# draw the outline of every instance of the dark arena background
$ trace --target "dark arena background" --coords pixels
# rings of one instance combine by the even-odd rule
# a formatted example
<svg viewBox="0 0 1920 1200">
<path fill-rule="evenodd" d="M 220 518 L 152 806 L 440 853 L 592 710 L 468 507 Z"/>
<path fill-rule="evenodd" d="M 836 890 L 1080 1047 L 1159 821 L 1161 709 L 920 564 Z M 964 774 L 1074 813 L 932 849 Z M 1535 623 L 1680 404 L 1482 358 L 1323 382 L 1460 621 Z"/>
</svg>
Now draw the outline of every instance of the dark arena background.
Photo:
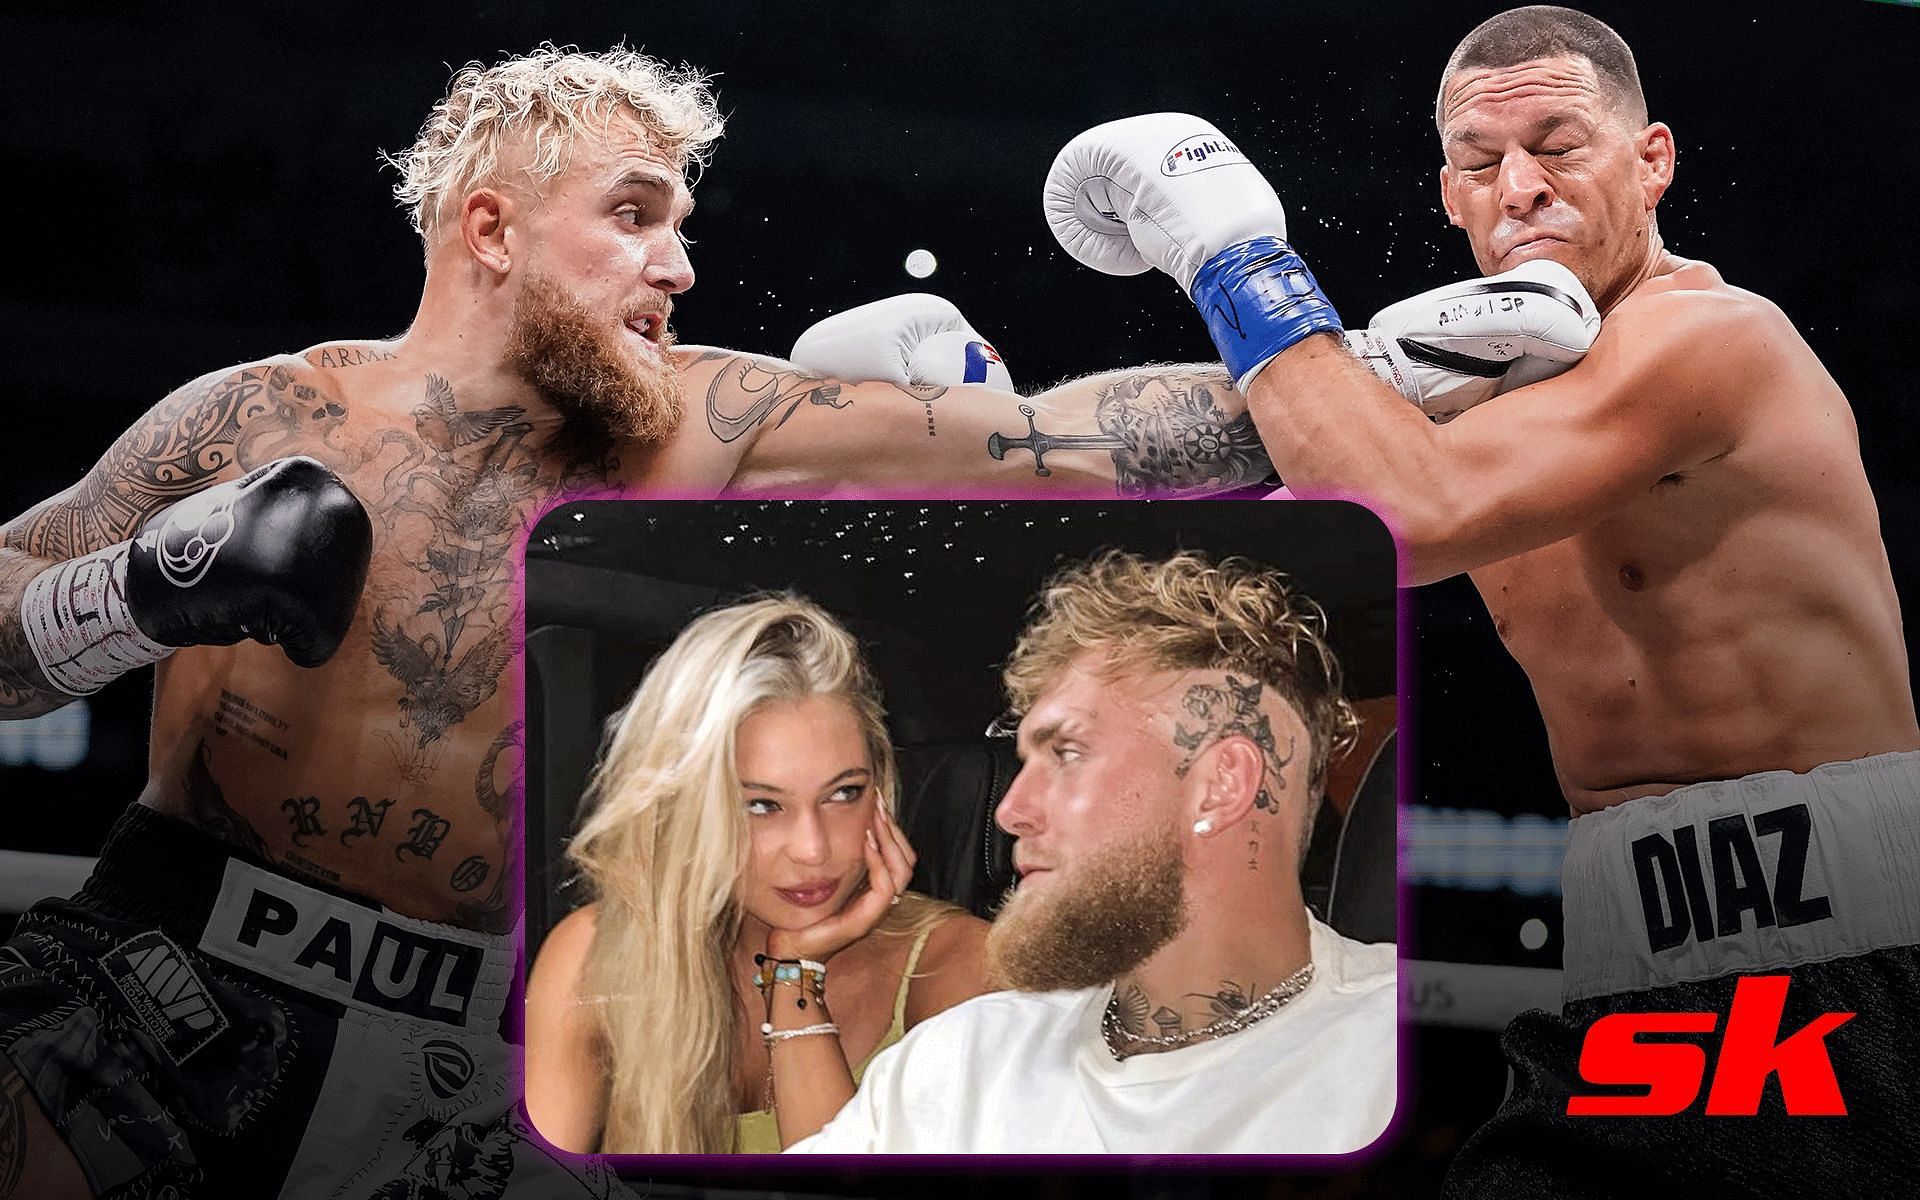
<svg viewBox="0 0 1920 1200">
<path fill-rule="evenodd" d="M 955 302 L 998 347 L 1024 390 L 1109 366 L 1212 357 L 1200 320 L 1164 276 L 1113 279 L 1081 268 L 1056 248 L 1040 214 L 1040 186 L 1057 147 L 1090 124 L 1150 110 L 1185 110 L 1213 119 L 1264 170 L 1287 206 L 1291 236 L 1350 325 L 1404 296 L 1475 273 L 1466 243 L 1440 212 L 1432 110 L 1439 70 L 1456 40 L 1503 4 L 1217 2 L 666 4 L 554 2 L 509 4 L 7 5 L 0 127 L 11 260 L 0 294 L 10 373 L 2 518 L 74 483 L 121 431 L 174 386 L 217 367 L 335 339 L 395 335 L 412 318 L 422 255 L 377 154 L 406 147 L 455 66 L 552 41 L 595 50 L 618 40 L 712 72 L 728 123 L 687 228 L 699 284 L 676 304 L 680 340 L 782 354 L 814 319 L 900 291 L 932 290 Z M 1677 178 L 1658 215 L 1667 246 L 1780 303 L 1850 398 L 1909 627 L 1920 599 L 1920 481 L 1914 477 L 1912 323 L 1920 312 L 1920 104 L 1914 101 L 1920 8 L 1862 0 L 1745 4 L 1592 2 L 1582 7 L 1614 25 L 1636 50 L 1652 117 L 1674 128 Z M 1397 1130 L 1370 1161 L 1315 1175 L 1118 1160 L 1101 1173 L 983 1162 L 987 1188 L 1048 1196 L 1432 1196 L 1459 1142 L 1497 1106 L 1507 1082 L 1494 1031 L 1514 1010 L 1555 998 L 1564 812 L 1527 682 L 1505 655 L 1471 587 L 1457 580 L 1417 591 L 1400 725 L 1415 773 L 1402 781 L 1405 1003 L 1413 1050 Z M 37 722 L 0 724 L 0 850 L 88 856 L 145 778 L 147 674 Z M 952 1171 L 881 1163 L 860 1173 L 649 1174 L 653 1194 L 907 1196 L 978 1188 Z M 903 266 L 916 249 L 938 262 L 924 279 Z"/>
</svg>

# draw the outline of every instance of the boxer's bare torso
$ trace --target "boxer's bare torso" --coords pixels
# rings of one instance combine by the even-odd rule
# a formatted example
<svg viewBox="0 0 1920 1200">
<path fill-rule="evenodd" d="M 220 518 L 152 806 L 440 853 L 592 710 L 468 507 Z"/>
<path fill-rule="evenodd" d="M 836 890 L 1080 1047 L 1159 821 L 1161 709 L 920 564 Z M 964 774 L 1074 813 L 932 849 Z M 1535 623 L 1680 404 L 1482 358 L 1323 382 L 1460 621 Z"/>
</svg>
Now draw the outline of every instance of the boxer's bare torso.
<svg viewBox="0 0 1920 1200">
<path fill-rule="evenodd" d="M 818 380 L 776 360 L 696 348 L 677 351 L 687 403 L 679 432 L 665 443 L 583 444 L 544 403 L 494 404 L 501 382 L 452 363 L 424 361 L 402 341 L 338 343 L 208 376 L 170 397 L 131 429 L 80 484 L 7 524 L 5 546 L 42 559 L 62 560 L 132 536 L 156 512 L 185 495 L 276 459 L 307 454 L 333 469 L 367 508 L 375 531 L 369 577 L 344 643 L 324 667 L 300 670 L 275 646 L 186 647 L 158 665 L 145 804 L 199 825 L 292 873 L 369 897 L 405 915 L 499 930 L 508 918 L 511 790 L 524 754 L 517 695 L 521 542 L 542 511 L 566 497 L 600 494 L 672 496 L 922 493 L 945 485 L 1006 494 L 1106 494 L 1147 486 L 1217 489 L 1255 482 L 1269 470 L 1241 401 L 1211 371 L 1169 368 L 1092 377 L 1031 399 L 975 388 L 959 393 Z M 1183 462 L 1151 437 L 1184 421 L 1206 423 L 1220 452 Z M 1038 475 L 1025 407 L 1035 409 L 1041 433 L 1078 435 L 1091 443 L 1046 450 L 1046 476 Z M 49 707 L 52 699 L 6 692 L 0 706 L 19 716 Z M 1017 441 L 997 458 L 987 451 L 992 432 Z"/>
<path fill-rule="evenodd" d="M 166 458 L 231 455 L 232 473 L 297 453 L 318 459 L 336 472 L 370 512 L 375 533 L 368 580 L 346 639 L 327 665 L 303 671 L 272 646 L 189 647 L 158 663 L 145 804 L 198 825 L 292 873 L 364 895 L 406 915 L 496 931 L 505 927 L 514 836 L 508 821 L 525 745 L 517 695 L 522 541 L 542 511 L 564 497 L 656 488 L 674 495 L 714 495 L 725 485 L 752 438 L 722 444 L 690 419 L 667 445 L 584 445 L 564 435 L 556 414 L 540 405 L 471 404 L 455 370 L 410 360 L 403 343 L 334 343 L 223 376 L 171 422 L 150 420 L 150 447 L 169 446 Z"/>
<path fill-rule="evenodd" d="M 197 440 L 204 455 L 231 455 L 238 471 L 296 453 L 316 458 L 335 471 L 367 508 L 375 532 L 368 580 L 344 643 L 324 667 L 300 670 L 274 646 L 187 647 L 157 665 L 146 805 L 197 824 L 297 875 L 348 889 L 412 916 L 498 931 L 506 919 L 509 794 L 521 764 L 523 740 L 516 702 L 519 548 L 524 529 L 561 494 L 614 487 L 624 464 L 617 448 L 572 446 L 555 437 L 559 422 L 519 406 L 463 404 L 460 379 L 408 360 L 392 343 L 334 344 L 216 378 L 206 401 L 187 410 L 201 424 L 197 438 L 178 420 L 168 432 L 176 459 Z"/>
<path fill-rule="evenodd" d="M 1704 302 L 1742 305 L 1765 329 L 1761 364 L 1726 364 L 1725 378 L 1745 410 L 1729 443 L 1693 468 L 1672 472 L 1627 505 L 1577 535 L 1471 572 L 1502 639 L 1532 681 L 1567 801 L 1579 813 L 1692 782 L 1818 764 L 1919 747 L 1899 609 L 1848 402 L 1813 354 L 1774 305 L 1728 286 L 1709 265 L 1672 260 L 1677 268 L 1644 282 L 1616 313 L 1653 295 L 1693 292 Z M 1677 407 L 1703 401 L 1677 393 L 1660 400 Z M 1728 358 L 1732 351 L 1700 345 L 1695 353 Z"/>
</svg>

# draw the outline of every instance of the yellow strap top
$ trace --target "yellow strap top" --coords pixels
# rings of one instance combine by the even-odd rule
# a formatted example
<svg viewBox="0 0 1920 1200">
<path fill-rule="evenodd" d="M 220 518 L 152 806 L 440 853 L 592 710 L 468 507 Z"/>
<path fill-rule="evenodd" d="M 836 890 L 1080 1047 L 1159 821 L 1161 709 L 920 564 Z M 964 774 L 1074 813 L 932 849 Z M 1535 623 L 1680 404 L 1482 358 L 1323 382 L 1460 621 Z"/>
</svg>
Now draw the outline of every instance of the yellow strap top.
<svg viewBox="0 0 1920 1200">
<path fill-rule="evenodd" d="M 911 980 L 923 950 L 935 927 L 921 931 L 911 947 L 895 998 L 891 1025 L 874 1049 L 858 1064 L 852 1068 L 852 1075 L 857 1088 L 869 1063 L 883 1050 L 896 1043 L 904 1036 L 906 1004 Z M 736 1152 L 754 1154 L 778 1154 L 782 1149 L 776 1115 L 769 1109 L 741 1113 L 738 1118 L 735 1142 Z"/>
</svg>

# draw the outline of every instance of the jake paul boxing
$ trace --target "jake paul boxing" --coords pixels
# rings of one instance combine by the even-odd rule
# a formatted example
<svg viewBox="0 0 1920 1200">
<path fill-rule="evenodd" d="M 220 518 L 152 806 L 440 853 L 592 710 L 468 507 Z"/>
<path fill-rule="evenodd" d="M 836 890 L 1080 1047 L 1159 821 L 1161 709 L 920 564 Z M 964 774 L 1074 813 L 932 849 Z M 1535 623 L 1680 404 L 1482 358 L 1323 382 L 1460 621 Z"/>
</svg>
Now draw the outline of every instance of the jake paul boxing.
<svg viewBox="0 0 1920 1200">
<path fill-rule="evenodd" d="M 311 770 L 278 808 L 291 825 L 288 845 L 274 847 L 254 824 L 270 806 L 230 804 L 211 762 L 241 746 L 298 772 L 301 745 L 317 736 L 241 680 L 275 679 L 337 708 L 344 737 L 363 729 L 347 669 L 327 669 L 364 629 L 376 527 L 359 498 L 335 473 L 312 458 L 294 455 L 194 490 L 147 520 L 134 537 L 56 562 L 13 550 L 4 561 L 19 609 L 0 620 L 8 649 L 4 696 L 17 713 L 92 694 L 134 668 L 154 663 L 171 676 L 160 696 L 202 695 L 207 714 L 153 745 L 167 766 L 115 826 L 78 895 L 41 901 L 22 916 L 0 956 L 0 1197 L 501 1196 L 609 1196 L 616 1186 L 599 1168 L 562 1166 L 517 1129 L 500 1028 L 514 960 L 511 939 L 483 928 L 501 908 L 501 883 L 478 856 L 437 865 L 452 872 L 451 892 L 492 897 L 444 923 L 404 916 L 357 893 L 318 860 L 326 844 L 392 860 L 394 874 L 433 863 L 454 832 L 427 788 L 395 787 L 329 804 L 323 770 Z M 505 816 L 499 746 L 471 784 Z M 397 638 L 374 618 L 370 668 Z M 218 646 L 247 659 L 176 660 Z M 10 548 L 37 526 L 32 514 L 9 527 Z M 392 755 L 396 747 L 363 743 L 359 754 Z"/>
<path fill-rule="evenodd" d="M 186 821 L 143 803 L 125 810 L 78 895 L 40 901 L 21 917 L 0 958 L 0 1195 L 25 1197 L 502 1196 L 611 1196 L 617 1185 L 600 1169 L 566 1166 L 540 1150 L 514 1125 L 501 1026 L 514 949 L 503 935 L 400 915 L 341 886 L 340 877 L 299 852 L 323 837 L 347 845 L 388 832 L 384 853 L 430 859 L 450 830 L 420 791 L 351 799 L 344 823 L 311 795 L 292 794 L 280 808 L 295 823 L 291 846 L 277 851 L 227 798 L 209 768 L 214 743 L 243 741 L 276 760 L 309 736 L 247 694 L 230 664 L 197 684 L 219 700 L 178 742 L 155 741 L 155 755 L 179 758 L 177 775 L 156 775 L 160 803 L 183 803 Z M 287 667 L 266 672 L 351 706 L 327 667 L 356 630 L 376 540 L 369 512 L 337 474 L 310 457 L 294 455 L 192 491 L 148 520 L 134 537 L 56 562 L 14 551 L 5 561 L 20 607 L 0 624 L 10 648 L 4 696 L 16 711 L 92 694 L 139 665 L 170 667 L 183 649 L 250 646 L 254 672 L 279 658 Z M 176 668 L 175 680 L 192 680 L 205 663 Z M 10 527 L 11 547 L 33 520 Z"/>
<path fill-rule="evenodd" d="M 1274 189 L 1219 128 L 1186 114 L 1151 114 L 1093 128 L 1062 149 L 1047 183 L 1045 208 L 1060 242 L 1081 262 L 1112 274 L 1162 269 L 1188 292 L 1248 403 L 1278 471 L 1296 494 L 1358 496 L 1380 511 L 1402 541 L 1410 584 L 1468 572 L 1539 700 L 1564 798 L 1575 816 L 1565 862 L 1565 1002 L 1561 1013 L 1522 1013 L 1502 1037 L 1515 1082 L 1502 1111 L 1469 1143 L 1448 1178 L 1454 1195 L 1616 1195 L 1653 1176 L 1713 1194 L 1823 1194 L 1876 1182 L 1897 1188 L 1915 1138 L 1910 997 L 1920 982 L 1920 753 L 1896 600 L 1847 402 L 1777 307 L 1664 250 L 1653 213 L 1672 175 L 1671 139 L 1577 54 L 1451 73 L 1442 100 L 1447 212 L 1467 232 L 1487 278 L 1434 293 L 1434 322 L 1465 329 L 1481 301 L 1504 288 L 1516 345 L 1553 344 L 1579 301 L 1564 271 L 1596 298 L 1603 322 L 1577 364 L 1465 407 L 1444 424 L 1421 420 L 1380 381 L 1422 360 L 1365 359 L 1295 246 Z M 1606 1018 L 1644 1012 L 1709 1014 L 1748 1053 L 1709 1085 L 1662 1092 L 1641 1119 L 1584 1115 L 1632 1112 L 1651 1082 L 1587 1042 Z M 1554 87 L 1528 75 L 1585 77 L 1585 88 Z M 1864 1120 L 1793 1121 L 1842 1109 Z"/>
</svg>

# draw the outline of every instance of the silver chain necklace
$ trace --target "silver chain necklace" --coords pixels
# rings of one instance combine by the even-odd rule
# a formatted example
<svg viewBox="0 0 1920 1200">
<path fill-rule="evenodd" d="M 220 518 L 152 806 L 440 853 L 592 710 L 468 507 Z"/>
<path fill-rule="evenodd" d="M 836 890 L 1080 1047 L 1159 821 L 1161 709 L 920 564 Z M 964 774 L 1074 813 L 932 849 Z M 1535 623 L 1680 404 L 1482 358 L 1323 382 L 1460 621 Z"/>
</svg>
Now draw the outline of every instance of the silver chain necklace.
<svg viewBox="0 0 1920 1200">
<path fill-rule="evenodd" d="M 1117 992 L 1110 997 L 1102 1017 L 1102 1032 L 1110 1053 L 1118 1060 L 1124 1058 L 1121 1047 L 1131 1045 L 1175 1047 L 1240 1031 L 1271 1015 L 1304 991 L 1314 978 L 1314 964 L 1309 962 L 1258 999 L 1198 1029 L 1167 1035 L 1133 1034 L 1119 1024 Z"/>
</svg>

